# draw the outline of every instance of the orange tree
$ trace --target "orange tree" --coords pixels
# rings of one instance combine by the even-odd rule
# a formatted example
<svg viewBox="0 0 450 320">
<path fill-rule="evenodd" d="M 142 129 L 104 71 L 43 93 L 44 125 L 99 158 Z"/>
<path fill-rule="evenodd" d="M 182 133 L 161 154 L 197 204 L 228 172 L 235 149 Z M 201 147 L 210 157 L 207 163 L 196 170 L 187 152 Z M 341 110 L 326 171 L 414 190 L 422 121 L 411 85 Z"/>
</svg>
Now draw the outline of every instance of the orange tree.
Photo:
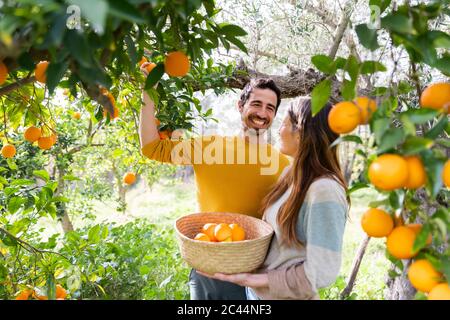
<svg viewBox="0 0 450 320">
<path fill-rule="evenodd" d="M 368 123 L 372 136 L 368 153 L 360 147 L 356 152 L 365 159 L 365 169 L 359 180 L 350 187 L 349 193 L 362 188 L 372 187 L 378 190 L 383 199 L 368 204 L 371 208 L 363 215 L 362 228 L 371 237 L 386 237 L 386 254 L 395 266 L 390 275 L 402 281 L 409 281 L 418 292 L 416 298 L 423 298 L 439 284 L 429 298 L 449 299 L 450 267 L 450 250 L 448 240 L 448 231 L 450 226 L 449 195 L 449 138 L 450 129 L 448 118 L 450 107 L 450 84 L 447 80 L 433 81 L 426 77 L 426 70 L 439 71 L 446 76 L 450 76 L 450 36 L 442 31 L 431 29 L 433 20 L 441 19 L 449 14 L 448 1 L 440 1 L 412 6 L 407 3 L 394 9 L 390 5 L 391 1 L 370 0 L 375 12 L 381 14 L 378 26 L 371 24 L 361 24 L 354 27 L 362 45 L 372 52 L 373 60 L 359 61 L 353 56 L 332 58 L 322 55 L 312 56 L 312 63 L 327 76 L 312 91 L 313 113 L 317 113 L 329 98 L 332 90 L 331 81 L 334 76 L 339 76 L 343 79 L 340 91 L 342 101 L 334 106 L 328 119 L 331 128 L 341 136 L 336 143 L 348 141 L 363 145 L 362 137 L 351 134 L 356 127 Z M 396 82 L 398 70 L 395 65 L 390 75 L 386 76 L 385 86 L 360 88 L 361 78 L 378 74 L 388 71 L 376 56 L 381 52 L 378 38 L 380 34 L 389 35 L 388 44 L 406 51 L 409 58 L 409 79 Z"/>
<path fill-rule="evenodd" d="M 57 283 L 61 282 L 73 292 L 80 287 L 80 281 L 91 283 L 98 275 L 94 257 L 105 248 L 100 246 L 101 239 L 108 239 L 108 227 L 95 226 L 85 231 L 86 238 L 74 231 L 66 233 L 64 249 L 56 250 L 57 235 L 43 242 L 34 228 L 40 216 L 55 217 L 60 209 L 69 199 L 61 195 L 61 180 L 70 180 L 71 155 L 64 152 L 79 141 L 81 132 L 68 128 L 64 121 L 69 121 L 69 112 L 57 111 L 53 99 L 62 90 L 64 95 L 81 102 L 70 116 L 76 122 L 88 116 L 90 125 L 84 140 L 88 148 L 93 145 L 93 133 L 115 124 L 121 117 L 128 120 L 140 109 L 143 86 L 158 104 L 159 131 L 172 131 L 179 128 L 191 130 L 194 113 L 206 120 L 211 114 L 210 110 L 203 111 L 193 93 L 211 88 L 220 94 L 234 67 L 216 63 L 208 57 L 220 44 L 229 49 L 232 44 L 246 51 L 239 38 L 246 34 L 239 26 L 214 21 L 218 10 L 212 0 L 132 1 L 77 1 L 71 6 L 60 0 L 45 1 L 3 1 L 0 15 L 0 108 L 2 151 L 0 179 L 0 243 L 1 255 L 0 266 L 1 298 L 58 298 Z M 53 154 L 56 158 L 56 166 L 62 172 L 56 176 L 43 169 L 44 155 Z M 139 63 L 146 60 L 153 63 L 151 72 L 146 80 L 139 70 Z M 24 131 L 31 127 L 35 127 L 26 132 L 26 142 L 22 139 Z M 120 250 L 108 247 L 112 255 Z M 97 254 L 92 248 L 99 247 Z"/>
</svg>

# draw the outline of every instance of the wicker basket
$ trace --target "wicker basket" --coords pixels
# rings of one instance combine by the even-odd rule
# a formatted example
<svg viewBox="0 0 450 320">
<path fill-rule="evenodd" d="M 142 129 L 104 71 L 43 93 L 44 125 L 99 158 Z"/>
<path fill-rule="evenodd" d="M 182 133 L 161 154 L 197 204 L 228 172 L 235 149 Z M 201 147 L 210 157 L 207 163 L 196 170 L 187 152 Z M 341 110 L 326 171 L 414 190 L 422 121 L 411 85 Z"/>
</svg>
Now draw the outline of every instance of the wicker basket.
<svg viewBox="0 0 450 320">
<path fill-rule="evenodd" d="M 175 227 L 182 258 L 193 268 L 211 274 L 218 272 L 231 274 L 233 273 L 250 272 L 258 268 L 264 261 L 273 233 L 272 227 L 267 223 L 259 219 L 241 214 L 231 213 L 214 212 L 212 213 L 197 213 L 184 216 L 175 221 Z M 208 242 L 193 240 L 196 235 L 206 223 L 236 223 L 243 227 L 246 233 L 246 240 L 234 242 Z"/>
</svg>

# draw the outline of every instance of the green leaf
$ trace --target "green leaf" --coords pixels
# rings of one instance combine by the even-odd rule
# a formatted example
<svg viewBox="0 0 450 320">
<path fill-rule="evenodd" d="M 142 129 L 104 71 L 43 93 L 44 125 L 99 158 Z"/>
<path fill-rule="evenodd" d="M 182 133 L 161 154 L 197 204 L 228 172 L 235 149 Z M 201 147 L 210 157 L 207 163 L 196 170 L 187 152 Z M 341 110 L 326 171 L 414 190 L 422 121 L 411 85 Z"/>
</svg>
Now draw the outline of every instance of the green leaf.
<svg viewBox="0 0 450 320">
<path fill-rule="evenodd" d="M 347 59 L 346 59 L 342 57 L 337 57 L 334 62 L 334 66 L 336 70 L 341 69 L 343 70 L 345 67 L 347 63 Z"/>
<path fill-rule="evenodd" d="M 442 273 L 444 274 L 447 280 L 447 284 L 448 282 L 450 286 L 450 257 L 442 255 L 441 258 Z"/>
<path fill-rule="evenodd" d="M 325 55 L 316 55 L 311 58 L 311 61 L 318 70 L 326 74 L 334 74 L 335 70 L 334 63 L 332 59 L 329 56 Z"/>
<path fill-rule="evenodd" d="M 437 143 L 445 147 L 450 148 L 450 139 L 447 139 L 443 138 L 441 139 L 437 139 L 436 142 Z"/>
<path fill-rule="evenodd" d="M 18 167 L 14 160 L 15 159 L 7 158 L 7 162 L 8 166 L 11 170 L 16 171 L 18 170 Z"/>
<path fill-rule="evenodd" d="M 442 239 L 447 239 L 448 229 L 449 223 L 447 222 L 446 224 L 446 217 L 442 218 L 433 218 L 431 221 L 431 222 L 436 228 L 440 232 Z M 447 213 L 443 213 L 447 215 L 449 214 Z"/>
<path fill-rule="evenodd" d="M 145 86 L 145 90 L 147 90 L 153 87 L 162 77 L 165 71 L 164 70 L 164 65 L 163 63 L 159 63 L 156 67 L 154 67 L 148 76 L 146 80 Z"/>
<path fill-rule="evenodd" d="M 400 117 L 401 123 L 402 121 L 404 131 L 406 135 L 416 136 L 416 127 L 409 117 L 403 114 L 401 114 Z"/>
<path fill-rule="evenodd" d="M 149 266 L 143 265 L 141 267 L 140 265 L 139 272 L 141 276 L 143 276 L 148 274 L 149 272 L 150 274 L 151 268 Z"/>
<path fill-rule="evenodd" d="M 414 30 L 411 18 L 402 14 L 402 13 L 397 12 L 386 16 L 381 19 L 381 27 L 387 29 L 392 32 L 395 32 L 403 34 L 414 34 L 415 30 Z"/>
<path fill-rule="evenodd" d="M 100 225 L 96 225 L 90 229 L 88 233 L 88 241 L 94 243 L 96 243 L 100 241 L 100 235 L 101 227 Z"/>
<path fill-rule="evenodd" d="M 33 175 L 40 178 L 46 182 L 47 183 L 50 179 L 50 177 L 47 171 L 43 170 L 34 170 L 33 173 Z"/>
<path fill-rule="evenodd" d="M 0 229 L 0 239 L 3 243 L 4 245 L 9 246 L 17 246 L 18 243 L 16 239 L 8 234 L 2 231 L 2 229 Z"/>
<path fill-rule="evenodd" d="M 434 145 L 434 141 L 433 140 L 421 137 L 411 136 L 412 137 L 408 137 L 402 147 L 403 151 L 404 154 L 407 155 L 416 154 L 424 150 L 429 149 Z"/>
<path fill-rule="evenodd" d="M 450 49 L 450 35 L 442 31 L 434 30 L 430 30 L 426 33 L 426 37 L 427 37 L 429 41 L 433 43 L 435 48 L 439 48 Z"/>
<path fill-rule="evenodd" d="M 389 202 L 390 206 L 394 209 L 398 209 L 402 207 L 403 205 L 403 201 L 405 196 L 405 192 L 402 190 L 394 190 L 389 193 Z"/>
<path fill-rule="evenodd" d="M 105 0 L 88 1 L 84 0 L 69 0 L 68 2 L 72 4 L 76 5 L 80 8 L 80 12 L 82 16 L 86 18 L 87 21 L 92 25 L 93 29 L 97 31 L 101 34 L 103 34 L 105 28 L 105 24 L 109 6 L 107 1 Z M 71 12 L 68 14 L 76 14 L 79 12 Z"/>
<path fill-rule="evenodd" d="M 427 108 L 421 108 L 417 109 L 410 109 L 402 113 L 402 115 L 406 115 L 410 120 L 412 122 L 415 124 L 422 124 L 427 122 L 433 119 L 438 116 L 439 112 L 439 111 L 433 109 Z"/>
<path fill-rule="evenodd" d="M 64 44 L 78 63 L 83 67 L 88 68 L 93 65 L 92 59 L 93 55 L 91 54 L 89 45 L 86 39 L 84 34 L 75 30 L 69 30 L 66 34 Z"/>
<path fill-rule="evenodd" d="M 8 187 L 4 189 L 4 194 L 7 196 L 9 196 L 19 191 L 19 188 L 17 187 Z"/>
<path fill-rule="evenodd" d="M 382 144 L 381 143 L 382 138 L 386 131 L 389 129 L 390 123 L 389 119 L 383 118 L 379 119 L 374 120 L 373 125 L 372 131 L 373 131 L 375 136 L 375 140 L 378 145 Z"/>
<path fill-rule="evenodd" d="M 51 203 L 48 203 L 45 207 L 43 211 L 47 213 L 54 219 L 56 219 L 57 213 L 57 211 L 55 205 Z"/>
<path fill-rule="evenodd" d="M 18 180 L 13 180 L 10 185 L 13 186 L 21 186 L 32 185 L 36 182 L 35 181 L 28 179 L 16 179 Z"/>
<path fill-rule="evenodd" d="M 43 42 L 43 46 L 48 48 L 49 47 L 60 47 L 64 37 L 65 32 L 67 31 L 67 26 L 66 28 L 68 17 L 65 10 L 61 10 L 52 14 L 51 24 L 48 28 L 48 32 L 46 33 L 45 38 Z"/>
<path fill-rule="evenodd" d="M 70 199 L 66 197 L 62 196 L 55 196 L 57 197 L 53 197 L 51 200 L 51 202 L 64 202 L 66 203 L 70 201 Z"/>
<path fill-rule="evenodd" d="M 228 36 L 235 37 L 242 36 L 246 36 L 247 34 L 247 32 L 239 26 L 227 23 L 222 23 L 218 25 L 220 34 L 222 34 Z"/>
<path fill-rule="evenodd" d="M 246 47 L 239 39 L 232 37 L 226 37 L 228 38 L 226 39 L 235 45 L 242 51 L 247 54 L 248 54 L 248 52 Z"/>
<path fill-rule="evenodd" d="M 325 105 L 328 101 L 331 94 L 331 82 L 329 79 L 325 79 L 315 86 L 311 94 L 312 106 L 312 112 L 313 116 L 317 114 Z"/>
<path fill-rule="evenodd" d="M 19 209 L 26 201 L 26 199 L 19 197 L 12 197 L 8 202 L 8 211 L 12 214 L 16 213 Z"/>
<path fill-rule="evenodd" d="M 375 87 L 371 93 L 370 95 L 373 96 L 382 96 L 387 92 L 387 88 L 385 87 Z"/>
<path fill-rule="evenodd" d="M 52 95 L 55 89 L 61 81 L 68 68 L 68 62 L 66 61 L 64 62 L 56 63 L 54 62 L 50 63 L 47 70 L 47 82 L 46 82 L 49 92 L 50 95 Z"/>
<path fill-rule="evenodd" d="M 365 61 L 361 64 L 360 73 L 363 74 L 372 74 L 378 72 L 383 72 L 387 70 L 385 66 L 382 64 L 376 61 Z"/>
<path fill-rule="evenodd" d="M 341 136 L 332 143 L 329 147 L 330 148 L 331 148 L 337 145 L 342 142 L 347 141 L 354 142 L 358 144 L 363 144 L 363 142 L 361 138 L 359 136 L 355 135 L 343 135 L 345 136 Z"/>
<path fill-rule="evenodd" d="M 110 88 L 112 84 L 112 80 L 111 79 L 105 72 L 105 71 L 97 67 L 91 68 L 85 68 L 80 65 L 78 68 L 78 75 L 85 81 L 93 84 L 100 85 L 106 88 Z"/>
<path fill-rule="evenodd" d="M 124 39 L 127 47 L 127 51 L 128 55 L 130 58 L 132 67 L 136 65 L 138 61 L 138 58 L 135 43 L 133 39 L 132 39 L 130 35 L 126 35 Z"/>
<path fill-rule="evenodd" d="M 422 226 L 422 227 L 414 242 L 412 251 L 413 250 L 414 252 L 418 251 L 426 246 L 427 240 L 431 230 L 430 224 L 426 223 Z"/>
<path fill-rule="evenodd" d="M 356 58 L 352 54 L 347 60 L 347 65 L 346 63 L 345 69 L 351 77 L 352 81 L 356 82 L 357 78 L 358 78 L 360 66 Z"/>
<path fill-rule="evenodd" d="M 384 153 L 385 152 L 396 147 L 398 145 L 403 142 L 404 138 L 404 133 L 402 129 L 400 128 L 391 128 L 386 131 L 381 139 L 381 142 L 378 148 L 377 153 L 378 154 Z"/>
<path fill-rule="evenodd" d="M 442 115 L 441 119 L 433 126 L 431 130 L 425 133 L 425 137 L 429 139 L 436 139 L 440 134 L 444 132 L 445 129 L 448 125 L 449 124 L 447 115 Z"/>
<path fill-rule="evenodd" d="M 354 192 L 361 189 L 365 188 L 369 188 L 370 186 L 370 185 L 366 183 L 359 182 L 354 184 L 347 190 L 347 195 L 349 195 Z"/>
<path fill-rule="evenodd" d="M 28 52 L 23 52 L 18 58 L 18 62 L 21 67 L 29 71 L 33 71 L 35 68 L 35 64 L 31 56 Z"/>
<path fill-rule="evenodd" d="M 73 175 L 65 175 L 63 178 L 63 180 L 70 181 L 78 181 L 82 180 L 80 178 Z"/>
<path fill-rule="evenodd" d="M 49 273 L 47 278 L 46 285 L 47 291 L 47 295 L 49 300 L 56 300 L 56 285 L 55 278 L 53 273 Z"/>
<path fill-rule="evenodd" d="M 362 45 L 366 48 L 372 51 L 373 51 L 380 47 L 377 41 L 377 30 L 375 29 L 371 29 L 366 25 L 368 24 L 360 24 L 355 27 L 355 30 L 357 34 L 359 40 Z"/>
<path fill-rule="evenodd" d="M 431 198 L 434 199 L 439 192 L 442 186 L 442 177 L 441 177 L 444 164 L 444 159 L 436 157 L 436 156 L 432 150 L 426 150 L 420 153 L 427 175 L 427 187 L 430 192 Z"/>
<path fill-rule="evenodd" d="M 101 230 L 100 237 L 103 240 L 107 238 L 109 231 L 107 226 L 103 226 Z"/>
<path fill-rule="evenodd" d="M 344 99 L 345 100 L 349 101 L 353 100 L 356 96 L 356 81 L 349 81 L 345 79 L 344 79 L 341 90 L 342 96 Z"/>
<path fill-rule="evenodd" d="M 438 69 L 443 73 L 448 76 L 450 76 L 450 57 L 444 55 L 443 57 L 439 59 L 435 62 L 430 65 Z"/>
<path fill-rule="evenodd" d="M 215 9 L 215 5 L 214 0 L 205 0 L 207 1 L 203 1 L 203 6 L 204 6 L 207 13 L 208 17 L 212 17 L 216 14 Z"/>
<path fill-rule="evenodd" d="M 125 1 L 120 1 L 110 0 L 109 3 L 109 14 L 116 17 L 132 22 L 140 24 L 141 23 L 146 23 L 146 20 L 145 20 L 137 9 L 137 8 L 130 4 L 129 2 Z"/>
<path fill-rule="evenodd" d="M 389 6 L 391 2 L 391 0 L 370 0 L 369 3 L 370 6 L 376 6 L 380 8 L 380 14 L 384 12 Z"/>
<path fill-rule="evenodd" d="M 410 92 L 414 89 L 414 86 L 407 81 L 403 80 L 402 80 L 398 83 L 397 87 L 398 93 L 401 94 L 406 94 Z"/>
</svg>

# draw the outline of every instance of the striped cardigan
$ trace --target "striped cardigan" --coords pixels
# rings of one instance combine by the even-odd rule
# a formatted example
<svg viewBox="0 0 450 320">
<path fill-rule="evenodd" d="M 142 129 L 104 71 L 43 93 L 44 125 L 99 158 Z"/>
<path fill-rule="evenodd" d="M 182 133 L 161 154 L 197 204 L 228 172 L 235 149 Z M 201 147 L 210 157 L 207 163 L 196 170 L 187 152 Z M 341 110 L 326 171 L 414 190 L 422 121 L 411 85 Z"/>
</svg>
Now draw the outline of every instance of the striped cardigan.
<svg viewBox="0 0 450 320">
<path fill-rule="evenodd" d="M 339 273 L 341 262 L 341 252 L 348 206 L 345 190 L 341 185 L 331 178 L 320 178 L 311 184 L 299 213 L 296 229 L 298 239 L 305 245 L 300 247 L 289 247 L 281 244 L 280 238 L 281 232 L 276 221 L 279 208 L 287 199 L 292 189 L 291 188 L 271 206 L 266 210 L 264 219 L 274 228 L 275 233 L 270 246 L 268 254 L 262 268 L 258 272 L 268 272 L 269 287 L 263 288 L 248 288 L 247 292 L 250 299 L 318 299 L 317 290 L 333 284 Z"/>
</svg>

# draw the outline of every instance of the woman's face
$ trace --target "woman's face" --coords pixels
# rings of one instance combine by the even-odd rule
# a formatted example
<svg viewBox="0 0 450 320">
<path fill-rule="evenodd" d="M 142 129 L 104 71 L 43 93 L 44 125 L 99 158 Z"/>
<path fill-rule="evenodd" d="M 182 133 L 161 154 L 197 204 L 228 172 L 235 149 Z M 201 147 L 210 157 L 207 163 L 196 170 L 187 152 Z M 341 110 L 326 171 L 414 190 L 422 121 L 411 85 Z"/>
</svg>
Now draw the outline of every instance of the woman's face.
<svg viewBox="0 0 450 320">
<path fill-rule="evenodd" d="M 284 119 L 279 130 L 280 140 L 281 144 L 280 148 L 280 152 L 289 156 L 294 157 L 298 149 L 299 141 L 299 134 L 297 130 L 293 130 L 293 126 L 289 116 L 289 114 L 287 114 Z"/>
</svg>

